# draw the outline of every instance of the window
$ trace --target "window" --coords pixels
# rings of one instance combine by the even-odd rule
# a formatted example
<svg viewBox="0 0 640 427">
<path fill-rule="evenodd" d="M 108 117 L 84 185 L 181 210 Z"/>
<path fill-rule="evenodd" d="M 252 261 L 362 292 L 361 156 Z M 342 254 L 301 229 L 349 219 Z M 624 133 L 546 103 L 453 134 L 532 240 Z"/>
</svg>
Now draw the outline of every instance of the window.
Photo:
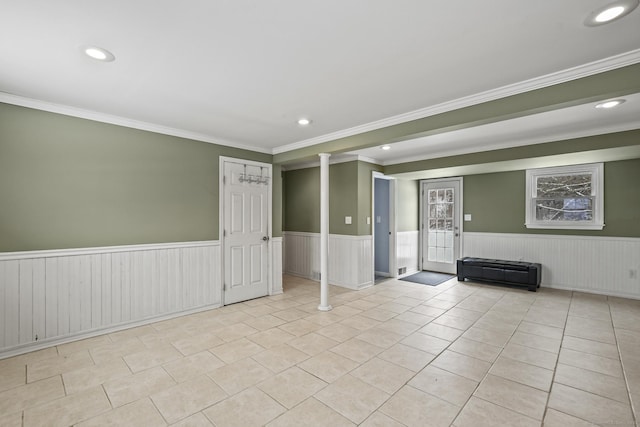
<svg viewBox="0 0 640 427">
<path fill-rule="evenodd" d="M 526 228 L 564 229 L 578 229 L 601 230 L 604 226 L 603 203 L 603 173 L 604 167 L 602 163 L 526 170 Z"/>
</svg>

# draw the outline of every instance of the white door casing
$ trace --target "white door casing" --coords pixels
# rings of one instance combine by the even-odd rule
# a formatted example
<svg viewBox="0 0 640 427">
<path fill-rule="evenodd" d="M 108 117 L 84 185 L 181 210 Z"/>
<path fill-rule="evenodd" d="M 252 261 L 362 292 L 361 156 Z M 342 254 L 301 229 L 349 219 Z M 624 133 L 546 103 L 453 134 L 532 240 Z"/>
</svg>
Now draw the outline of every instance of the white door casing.
<svg viewBox="0 0 640 427">
<path fill-rule="evenodd" d="M 383 179 L 389 181 L 388 205 L 389 203 L 388 224 L 388 241 L 385 243 L 388 244 L 388 254 L 389 258 L 388 265 L 388 277 L 398 277 L 396 257 L 397 250 L 396 209 L 397 204 L 396 195 L 395 178 L 387 176 L 377 171 L 372 171 L 372 186 L 371 211 L 372 215 L 371 222 L 372 246 L 372 259 L 373 273 L 374 281 L 376 275 L 382 273 L 376 271 L 376 256 L 375 252 L 376 240 L 376 225 L 377 221 L 376 210 L 376 202 L 375 179 Z"/>
<path fill-rule="evenodd" d="M 221 158 L 223 176 L 221 180 L 222 186 L 221 210 L 223 268 L 223 301 L 225 305 L 267 295 L 270 289 L 269 264 L 271 248 L 270 242 L 271 202 L 271 165 L 243 160 L 226 158 Z"/>
<path fill-rule="evenodd" d="M 461 255 L 461 244 L 462 178 L 446 178 L 448 179 L 425 180 L 421 182 L 420 218 L 421 222 L 421 269 L 425 270 L 456 274 L 456 261 Z"/>
</svg>

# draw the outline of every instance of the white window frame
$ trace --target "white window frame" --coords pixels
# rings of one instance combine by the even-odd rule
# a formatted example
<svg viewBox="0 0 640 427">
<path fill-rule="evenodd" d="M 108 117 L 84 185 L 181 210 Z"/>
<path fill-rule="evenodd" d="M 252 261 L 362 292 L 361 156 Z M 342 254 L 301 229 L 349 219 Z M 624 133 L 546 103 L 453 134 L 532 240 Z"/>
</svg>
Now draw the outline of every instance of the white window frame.
<svg viewBox="0 0 640 427">
<path fill-rule="evenodd" d="M 526 227 L 534 229 L 567 229 L 590 230 L 602 230 L 604 226 L 604 163 L 587 164 L 533 169 L 526 170 Z M 558 175 L 585 174 L 587 173 L 592 175 L 592 192 L 591 196 L 594 197 L 594 202 L 592 220 L 588 221 L 540 221 L 536 219 L 535 204 L 533 200 L 537 197 L 536 190 L 536 179 L 541 176 Z"/>
</svg>

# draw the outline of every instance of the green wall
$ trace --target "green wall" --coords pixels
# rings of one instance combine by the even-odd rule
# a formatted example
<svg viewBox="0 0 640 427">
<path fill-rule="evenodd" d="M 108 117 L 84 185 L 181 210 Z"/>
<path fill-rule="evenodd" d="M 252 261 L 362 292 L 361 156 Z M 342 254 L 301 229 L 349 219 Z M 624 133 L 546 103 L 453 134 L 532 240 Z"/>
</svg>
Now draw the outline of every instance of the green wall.
<svg viewBox="0 0 640 427">
<path fill-rule="evenodd" d="M 419 181 L 415 180 L 396 179 L 396 197 L 397 201 L 396 218 L 396 227 L 398 232 L 409 231 L 414 231 L 419 230 Z"/>
<path fill-rule="evenodd" d="M 288 171 L 283 172 L 283 192 L 284 196 L 283 219 L 283 229 L 287 231 L 308 232 L 319 233 L 320 219 L 320 172 L 319 168 L 308 168 Z"/>
<path fill-rule="evenodd" d="M 525 220 L 525 170 L 506 172 L 464 176 L 463 181 L 463 204 L 464 214 L 472 214 L 472 221 L 463 223 L 463 231 L 470 232 L 526 233 L 528 229 L 524 226 Z"/>
<path fill-rule="evenodd" d="M 605 162 L 604 175 L 604 212 L 605 226 L 603 230 L 592 231 L 588 230 L 561 230 L 527 229 L 525 225 L 525 170 L 518 171 L 464 176 L 464 213 L 472 214 L 472 222 L 464 222 L 464 231 L 475 232 L 580 235 L 587 235 L 625 237 L 640 237 L 640 190 L 638 186 L 640 182 L 640 159 Z"/>
<path fill-rule="evenodd" d="M 381 170 L 380 166 L 358 161 L 353 161 L 329 165 L 329 218 L 331 234 L 354 235 L 371 235 L 370 226 L 366 222 L 367 217 L 371 217 L 371 170 Z M 320 171 L 319 167 L 287 171 L 284 174 L 284 230 L 291 231 L 319 233 L 320 221 L 319 215 L 320 207 Z M 345 224 L 345 216 L 352 216 L 352 224 Z"/>
<path fill-rule="evenodd" d="M 358 164 L 358 188 L 357 192 L 358 208 L 358 214 L 357 218 L 358 224 L 358 235 L 371 235 L 373 220 L 367 225 L 367 218 L 372 218 L 372 184 L 373 180 L 372 175 L 372 171 L 381 172 L 383 168 L 381 166 L 365 162 L 359 161 Z"/>
<path fill-rule="evenodd" d="M 282 169 L 281 165 L 273 165 L 272 173 L 273 177 L 272 188 L 272 237 L 282 237 L 283 212 L 283 190 Z"/>
<path fill-rule="evenodd" d="M 208 240 L 218 240 L 219 155 L 271 163 L 271 155 L 211 144 L 0 103 L 0 252 Z M 473 221 L 464 223 L 464 231 L 575 234 L 640 237 L 640 193 L 636 183 L 640 182 L 640 159 L 605 163 L 605 229 L 601 231 L 571 231 L 529 230 L 524 227 L 524 171 L 464 176 L 464 211 L 473 215 Z M 371 172 L 400 173 L 407 171 L 539 156 L 575 151 L 591 150 L 637 145 L 640 130 L 613 134 L 383 167 L 360 161 L 330 165 L 330 232 L 334 234 L 371 235 L 367 217 L 371 217 Z M 273 234 L 276 238 L 286 231 L 319 232 L 319 167 L 282 172 L 280 165 L 273 165 Z M 412 231 L 418 228 L 418 181 L 397 179 L 398 206 L 397 231 Z M 352 216 L 352 225 L 344 224 L 344 216 Z"/>
<path fill-rule="evenodd" d="M 154 133 L 0 103 L 0 252 L 211 240 L 218 239 L 219 155 L 271 163 L 272 156 L 264 154 Z M 280 197 L 279 191 L 274 184 L 274 200 Z"/>
<path fill-rule="evenodd" d="M 472 214 L 472 222 L 463 222 L 463 230 L 469 232 L 480 232 L 540 234 L 588 235 L 624 237 L 640 237 L 640 190 L 636 183 L 640 183 L 640 159 L 605 162 L 605 227 L 602 231 L 529 229 L 525 227 L 525 170 L 464 176 L 463 193 L 464 213 Z M 366 217 L 371 215 L 371 170 L 380 170 L 378 166 L 362 162 L 350 162 L 330 166 L 330 233 L 353 235 L 371 235 L 370 226 L 366 224 Z M 319 167 L 285 172 L 284 180 L 285 208 L 285 231 L 319 232 Z M 398 207 L 396 217 L 398 231 L 414 231 L 419 229 L 419 181 L 396 179 Z M 353 215 L 354 225 L 344 225 L 344 215 Z M 357 170 L 358 177 L 357 191 L 350 181 Z M 356 200 L 358 212 L 357 221 L 354 212 Z"/>
<path fill-rule="evenodd" d="M 331 165 L 329 169 L 329 229 L 331 234 L 354 235 L 358 235 L 358 226 L 357 222 L 358 214 L 358 171 L 357 162 L 348 162 Z M 345 216 L 352 216 L 352 224 L 345 224 Z M 319 208 L 319 197 L 318 199 L 318 210 Z"/>
<path fill-rule="evenodd" d="M 605 208 L 605 228 L 600 234 L 611 236 L 640 237 L 640 159 L 605 163 L 605 198 L 604 202 Z"/>
</svg>

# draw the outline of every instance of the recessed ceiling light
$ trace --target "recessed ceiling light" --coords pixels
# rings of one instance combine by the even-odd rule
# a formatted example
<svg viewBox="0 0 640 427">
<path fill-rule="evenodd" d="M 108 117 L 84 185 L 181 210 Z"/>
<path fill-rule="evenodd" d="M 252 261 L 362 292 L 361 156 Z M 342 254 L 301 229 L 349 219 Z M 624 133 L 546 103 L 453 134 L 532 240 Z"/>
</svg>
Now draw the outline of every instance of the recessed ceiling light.
<svg viewBox="0 0 640 427">
<path fill-rule="evenodd" d="M 596 105 L 595 107 L 599 109 L 610 109 L 616 107 L 625 102 L 625 100 L 623 99 L 615 99 L 617 100 L 612 100 L 603 102 Z"/>
<path fill-rule="evenodd" d="M 300 118 L 297 123 L 302 126 L 305 126 L 310 124 L 311 122 L 311 120 L 306 118 Z"/>
<path fill-rule="evenodd" d="M 105 62 L 110 62 L 115 60 L 115 56 L 107 50 L 99 47 L 93 46 L 86 46 L 82 48 L 82 49 L 85 54 L 91 58 L 97 60 Z"/>
<path fill-rule="evenodd" d="M 639 0 L 618 0 L 594 11 L 589 15 L 585 21 L 585 25 L 590 26 L 596 26 L 605 24 L 617 19 L 619 19 L 633 11 L 639 5 Z"/>
<path fill-rule="evenodd" d="M 391 146 L 389 145 L 384 145 L 380 147 L 381 149 L 387 151 L 385 150 L 390 150 L 391 148 Z"/>
</svg>

